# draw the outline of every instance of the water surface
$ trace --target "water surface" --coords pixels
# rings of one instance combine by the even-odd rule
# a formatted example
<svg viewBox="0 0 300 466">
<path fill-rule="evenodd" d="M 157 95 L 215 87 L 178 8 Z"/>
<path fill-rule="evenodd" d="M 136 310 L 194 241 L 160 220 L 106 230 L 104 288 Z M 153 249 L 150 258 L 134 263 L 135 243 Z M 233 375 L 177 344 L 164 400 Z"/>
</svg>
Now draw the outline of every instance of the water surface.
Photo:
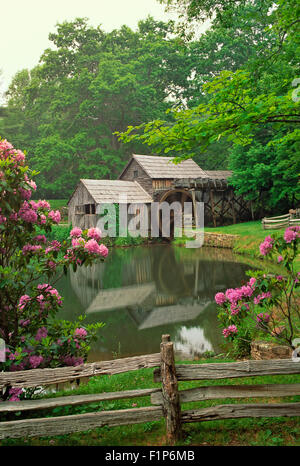
<svg viewBox="0 0 300 466">
<path fill-rule="evenodd" d="M 229 250 L 213 248 L 187 249 L 164 244 L 156 246 L 112 249 L 106 261 L 78 269 L 76 273 L 71 270 L 68 276 L 62 278 L 57 287 L 64 297 L 64 306 L 58 317 L 73 320 L 86 312 L 86 323 L 105 322 L 105 327 L 99 330 L 99 339 L 93 346 L 89 356 L 89 361 L 101 360 L 159 352 L 161 335 L 168 333 L 175 345 L 176 357 L 192 359 L 207 351 L 220 352 L 222 340 L 221 331 L 217 318 L 217 310 L 214 300 L 214 295 L 231 287 L 239 286 L 246 277 L 245 272 L 252 267 L 238 262 L 237 257 Z"/>
</svg>

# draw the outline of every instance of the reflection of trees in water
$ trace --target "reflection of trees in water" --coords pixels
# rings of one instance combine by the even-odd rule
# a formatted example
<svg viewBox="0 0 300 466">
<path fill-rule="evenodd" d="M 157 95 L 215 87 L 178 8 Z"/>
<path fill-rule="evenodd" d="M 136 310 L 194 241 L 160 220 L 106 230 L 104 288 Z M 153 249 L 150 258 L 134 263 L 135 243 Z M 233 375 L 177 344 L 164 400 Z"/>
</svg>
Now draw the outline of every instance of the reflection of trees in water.
<svg viewBox="0 0 300 466">
<path fill-rule="evenodd" d="M 87 311 L 89 322 L 104 321 L 107 327 L 99 332 L 105 336 L 105 342 L 99 342 L 99 347 L 106 347 L 108 352 L 117 351 L 120 342 L 122 355 L 141 354 L 158 350 L 162 333 L 170 333 L 180 345 L 187 345 L 184 335 L 199 333 L 199 348 L 203 343 L 205 348 L 211 346 L 215 352 L 219 347 L 216 313 L 214 298 L 216 292 L 231 287 L 237 286 L 245 275 L 248 266 L 237 262 L 231 251 L 223 251 L 225 260 L 220 260 L 220 252 L 212 248 L 193 250 L 187 250 L 164 245 L 111 251 L 109 258 L 103 263 L 99 263 L 87 268 L 81 268 L 75 273 L 70 271 L 70 281 L 74 294 L 81 304 L 81 310 L 70 309 L 74 318 L 82 312 L 82 308 Z M 190 350 L 194 352 L 193 343 Z M 63 288 L 59 290 L 65 295 Z M 70 313 L 68 308 L 65 313 Z"/>
</svg>

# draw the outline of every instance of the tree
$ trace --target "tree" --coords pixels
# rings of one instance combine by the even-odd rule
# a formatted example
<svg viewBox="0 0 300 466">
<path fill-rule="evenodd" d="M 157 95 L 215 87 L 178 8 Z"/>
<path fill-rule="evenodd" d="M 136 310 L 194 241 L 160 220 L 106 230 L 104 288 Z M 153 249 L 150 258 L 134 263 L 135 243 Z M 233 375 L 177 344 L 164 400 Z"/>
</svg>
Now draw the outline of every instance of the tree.
<svg viewBox="0 0 300 466">
<path fill-rule="evenodd" d="M 296 271 L 295 262 L 298 253 L 300 234 L 300 226 L 286 228 L 283 237 L 277 235 L 267 236 L 260 246 L 260 253 L 264 256 L 275 259 L 277 263 L 281 263 L 285 270 L 285 276 L 279 275 L 271 275 L 264 271 L 251 272 L 251 277 L 247 284 L 235 289 L 228 289 L 225 294 L 221 292 L 216 294 L 215 299 L 220 311 L 218 317 L 224 326 L 223 336 L 234 343 L 234 348 L 238 356 L 247 356 L 250 352 L 251 341 L 255 338 L 266 337 L 271 340 L 286 344 L 295 350 L 296 340 L 300 334 L 300 315 L 298 301 L 298 293 L 300 273 Z"/>
<path fill-rule="evenodd" d="M 85 19 L 78 19 L 71 23 L 65 22 L 57 26 L 57 32 L 49 36 L 57 50 L 46 50 L 42 56 L 40 65 L 31 72 L 24 70 L 15 77 L 8 91 L 8 112 L 6 134 L 24 144 L 33 168 L 41 172 L 38 178 L 40 187 L 39 193 L 50 198 L 69 196 L 80 178 L 117 178 L 132 149 L 120 143 L 114 132 L 125 130 L 129 124 L 137 124 L 163 114 L 168 107 L 167 98 L 178 102 L 186 85 L 189 74 L 189 59 L 184 41 L 174 35 L 174 24 L 160 22 L 150 18 L 140 22 L 136 33 L 126 26 L 107 34 L 99 28 L 89 27 Z M 137 144 L 134 149 L 138 151 L 141 145 Z"/>
<path fill-rule="evenodd" d="M 269 191 L 266 206 L 272 208 L 285 209 L 293 204 L 299 193 L 297 178 L 300 169 L 299 150 L 299 131 L 298 126 L 300 122 L 299 101 L 293 98 L 292 82 L 297 72 L 297 55 L 298 45 L 295 36 L 297 29 L 297 21 L 289 21 L 284 2 L 278 2 L 278 7 L 269 11 L 269 28 L 272 32 L 262 35 L 262 41 L 253 45 L 252 50 L 257 52 L 269 36 L 272 40 L 270 47 L 263 57 L 253 57 L 242 65 L 242 69 L 234 69 L 218 72 L 214 78 L 206 81 L 202 87 L 202 97 L 199 104 L 187 109 L 177 108 L 168 112 L 168 120 L 158 119 L 127 130 L 119 138 L 124 142 L 142 141 L 161 152 L 167 153 L 171 151 L 178 154 L 177 162 L 186 158 L 198 156 L 199 152 L 206 152 L 212 145 L 226 141 L 232 146 L 228 150 L 228 159 L 229 167 L 237 170 L 231 182 L 238 191 L 250 199 L 260 198 L 262 190 Z M 260 6 L 255 2 L 243 2 L 243 6 L 229 6 L 215 19 L 215 24 L 223 28 L 230 16 L 229 24 L 233 25 L 236 17 L 234 12 L 242 9 L 254 14 Z M 204 8 L 217 2 L 196 2 Z M 251 185 L 244 173 L 248 171 L 251 175 Z M 258 149 L 263 146 L 267 148 L 259 154 Z M 264 171 L 268 174 L 267 179 L 261 177 Z M 252 21 L 244 21 L 244 25 L 251 25 Z M 273 160 L 273 168 L 268 165 L 269 160 Z M 179 2 L 186 5 L 195 2 Z M 267 2 L 262 3 L 268 8 Z"/>
</svg>

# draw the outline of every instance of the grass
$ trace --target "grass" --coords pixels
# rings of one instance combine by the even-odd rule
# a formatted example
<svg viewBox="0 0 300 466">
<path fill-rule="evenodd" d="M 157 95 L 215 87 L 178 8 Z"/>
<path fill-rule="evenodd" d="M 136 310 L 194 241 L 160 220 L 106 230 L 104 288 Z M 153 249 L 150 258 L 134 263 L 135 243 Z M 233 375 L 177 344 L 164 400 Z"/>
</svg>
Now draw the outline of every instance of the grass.
<svg viewBox="0 0 300 466">
<path fill-rule="evenodd" d="M 270 418 L 252 419 L 251 418 L 188 424 L 184 425 L 184 436 L 179 445 L 278 445 L 300 446 L 300 427 L 298 418 Z M 91 445 L 106 446 L 165 445 L 165 421 L 161 420 L 137 425 L 114 427 L 104 427 L 91 431 L 51 437 L 20 439 L 9 439 L 0 442 L 0 446 L 7 445 Z M 56 392 L 55 396 L 59 396 L 105 392 L 156 387 L 160 385 L 153 382 L 153 369 L 141 369 L 141 370 L 110 376 L 94 377 L 88 382 L 71 391 Z M 104 410 L 113 410 L 146 406 L 150 405 L 150 397 L 125 400 L 118 400 L 74 407 L 60 407 L 49 411 L 27 413 L 28 417 L 42 417 L 57 416 Z M 300 375 L 291 375 L 289 376 L 273 376 L 253 377 L 230 380 L 226 379 L 222 381 L 179 382 L 179 389 L 192 388 L 201 385 L 268 383 L 300 383 Z M 182 410 L 211 406 L 219 404 L 218 399 L 204 402 L 186 403 L 182 405 Z M 270 400 L 259 399 L 233 400 L 225 399 L 220 403 L 274 402 L 274 398 Z M 188 363 L 222 362 L 226 360 L 214 359 L 189 362 Z M 293 402 L 300 401 L 300 397 L 288 397 L 283 400 Z M 277 398 L 276 402 L 281 402 Z"/>
<path fill-rule="evenodd" d="M 59 209 L 63 207 L 67 207 L 68 199 L 51 199 L 47 201 L 50 203 L 52 209 L 54 210 Z"/>
<path fill-rule="evenodd" d="M 212 232 L 217 233 L 237 235 L 238 237 L 235 244 L 234 249 L 235 252 L 243 254 L 249 254 L 255 257 L 261 257 L 259 250 L 259 245 L 267 235 L 275 233 L 283 234 L 284 230 L 283 229 L 277 230 L 263 230 L 262 228 L 261 221 L 254 221 L 250 222 L 246 222 L 222 227 L 210 228 L 205 228 L 205 232 Z"/>
</svg>

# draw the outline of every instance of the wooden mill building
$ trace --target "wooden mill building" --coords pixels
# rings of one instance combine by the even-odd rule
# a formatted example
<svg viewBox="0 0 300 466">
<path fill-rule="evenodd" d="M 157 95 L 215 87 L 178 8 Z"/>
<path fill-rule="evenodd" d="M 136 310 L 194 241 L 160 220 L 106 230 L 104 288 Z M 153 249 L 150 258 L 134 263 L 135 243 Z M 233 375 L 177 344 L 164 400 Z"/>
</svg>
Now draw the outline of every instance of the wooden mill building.
<svg viewBox="0 0 300 466">
<path fill-rule="evenodd" d="M 203 171 L 193 159 L 189 159 L 177 164 L 173 163 L 173 157 L 165 157 L 133 154 L 117 180 L 80 180 L 68 203 L 69 213 L 69 222 L 81 228 L 88 228 L 97 225 L 97 206 L 102 203 L 120 203 L 120 196 L 126 196 L 126 204 L 143 205 L 150 206 L 153 201 L 160 202 L 166 201 L 171 204 L 175 201 L 182 203 L 199 201 L 204 202 L 205 210 L 205 225 L 212 225 L 216 226 L 251 219 L 251 205 L 240 196 L 236 196 L 233 189 L 227 182 L 233 172 L 227 171 Z"/>
</svg>

